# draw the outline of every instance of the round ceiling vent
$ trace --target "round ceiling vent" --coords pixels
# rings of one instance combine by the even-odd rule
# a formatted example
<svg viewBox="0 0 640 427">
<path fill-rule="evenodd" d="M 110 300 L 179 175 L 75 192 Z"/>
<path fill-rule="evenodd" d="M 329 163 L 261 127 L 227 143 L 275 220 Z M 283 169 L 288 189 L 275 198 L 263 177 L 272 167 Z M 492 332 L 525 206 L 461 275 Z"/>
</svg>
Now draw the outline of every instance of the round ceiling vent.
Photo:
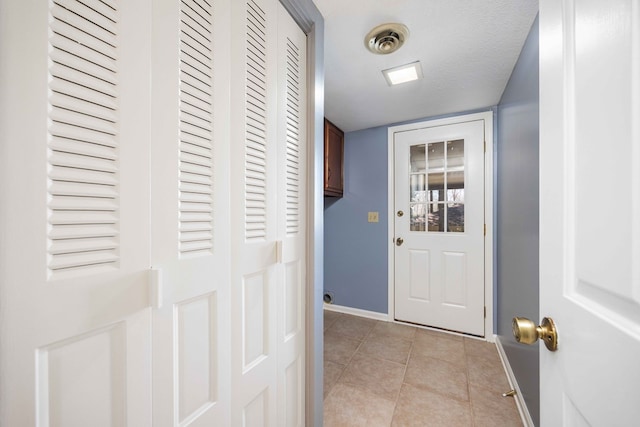
<svg viewBox="0 0 640 427">
<path fill-rule="evenodd" d="M 408 29 L 405 25 L 397 23 L 388 23 L 377 26 L 370 31 L 365 38 L 365 44 L 368 50 L 377 54 L 389 54 L 399 49 L 404 43 L 408 39 L 409 33 Z"/>
</svg>

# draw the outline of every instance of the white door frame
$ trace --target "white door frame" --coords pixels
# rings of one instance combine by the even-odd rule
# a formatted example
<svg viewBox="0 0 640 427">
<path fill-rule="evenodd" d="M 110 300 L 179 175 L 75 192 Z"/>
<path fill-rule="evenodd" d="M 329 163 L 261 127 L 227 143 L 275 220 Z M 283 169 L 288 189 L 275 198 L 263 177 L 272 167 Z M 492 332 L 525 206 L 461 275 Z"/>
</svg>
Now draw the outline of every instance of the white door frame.
<svg viewBox="0 0 640 427">
<path fill-rule="evenodd" d="M 395 185 L 394 180 L 394 133 L 409 131 L 438 126 L 449 125 L 478 120 L 484 120 L 485 157 L 484 168 L 485 179 L 484 188 L 485 195 L 484 200 L 484 213 L 486 228 L 484 250 L 485 273 L 484 277 L 485 289 L 485 339 L 494 342 L 493 315 L 493 249 L 494 229 L 493 206 L 493 192 L 494 173 L 493 164 L 494 148 L 493 111 L 476 113 L 395 126 L 388 128 L 388 320 L 395 323 L 395 246 L 393 242 L 395 229 L 394 192 Z"/>
</svg>

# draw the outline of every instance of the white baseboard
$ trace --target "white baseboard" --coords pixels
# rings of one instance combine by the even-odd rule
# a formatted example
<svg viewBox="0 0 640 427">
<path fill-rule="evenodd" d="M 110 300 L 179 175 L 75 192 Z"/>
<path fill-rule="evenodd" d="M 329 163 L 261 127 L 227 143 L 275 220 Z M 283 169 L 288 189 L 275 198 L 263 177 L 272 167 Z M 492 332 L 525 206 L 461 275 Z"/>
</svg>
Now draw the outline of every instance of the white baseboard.
<svg viewBox="0 0 640 427">
<path fill-rule="evenodd" d="M 500 336 L 495 338 L 495 343 L 504 368 L 507 375 L 510 386 L 517 392 L 514 398 L 524 426 L 531 427 L 535 427 L 535 426 L 529 412 L 514 374 L 500 340 Z"/>
<path fill-rule="evenodd" d="M 389 316 L 385 313 L 381 313 L 365 310 L 332 304 L 328 304 L 324 303 L 324 309 L 328 311 L 332 311 L 347 314 L 383 321 L 389 321 Z"/>
</svg>

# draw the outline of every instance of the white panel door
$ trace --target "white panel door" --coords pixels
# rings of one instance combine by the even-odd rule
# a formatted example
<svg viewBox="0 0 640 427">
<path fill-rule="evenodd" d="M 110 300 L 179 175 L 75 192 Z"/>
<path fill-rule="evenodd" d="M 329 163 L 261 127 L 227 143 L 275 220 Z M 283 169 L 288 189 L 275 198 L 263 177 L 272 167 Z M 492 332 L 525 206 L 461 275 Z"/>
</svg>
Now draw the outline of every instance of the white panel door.
<svg viewBox="0 0 640 427">
<path fill-rule="evenodd" d="M 545 426 L 624 426 L 637 425 L 640 418 L 637 386 L 640 381 L 640 220 L 640 3 L 636 0 L 575 0 L 553 1 L 543 0 L 541 4 L 540 19 L 541 134 L 540 177 L 540 314 L 554 319 L 559 333 L 558 349 L 553 354 L 540 345 L 541 405 L 541 424 Z"/>
<path fill-rule="evenodd" d="M 0 426 L 151 426 L 151 315 L 148 288 L 149 245 L 148 117 L 149 93 L 148 89 L 151 4 L 147 1 L 86 0 L 49 2 L 17 0 L 3 2 L 0 44 L 1 139 L 2 153 L 0 157 L 2 212 L 0 223 L 2 239 L 0 278 L 2 309 L 0 369 Z"/>
<path fill-rule="evenodd" d="M 484 120 L 461 123 L 394 133 L 395 174 L 395 319 L 404 321 L 477 335 L 484 337 Z"/>
<path fill-rule="evenodd" d="M 231 425 L 260 426 L 264 425 L 301 426 L 304 419 L 304 295 L 306 246 L 306 37 L 276 0 L 250 0 L 232 4 L 231 83 L 231 266 Z"/>
<path fill-rule="evenodd" d="M 305 325 L 306 235 L 306 190 L 307 186 L 306 171 L 307 158 L 306 93 L 306 36 L 283 7 L 278 4 L 278 137 L 277 141 L 278 153 L 277 200 L 278 212 L 277 277 L 278 403 L 278 426 L 299 427 L 304 426 L 305 384 Z"/>
<path fill-rule="evenodd" d="M 151 163 L 152 237 L 151 260 L 154 271 L 153 350 L 153 426 L 189 426 L 229 425 L 230 306 L 229 291 L 229 160 L 228 66 L 229 58 L 229 0 L 155 0 L 153 19 L 152 140 Z"/>
<path fill-rule="evenodd" d="M 232 398 L 231 425 L 255 426 L 276 425 L 277 369 L 277 299 L 276 262 L 277 222 L 277 92 L 277 2 L 272 0 L 249 0 L 245 2 L 232 2 L 231 69 L 231 193 L 231 352 L 231 392 Z"/>
</svg>

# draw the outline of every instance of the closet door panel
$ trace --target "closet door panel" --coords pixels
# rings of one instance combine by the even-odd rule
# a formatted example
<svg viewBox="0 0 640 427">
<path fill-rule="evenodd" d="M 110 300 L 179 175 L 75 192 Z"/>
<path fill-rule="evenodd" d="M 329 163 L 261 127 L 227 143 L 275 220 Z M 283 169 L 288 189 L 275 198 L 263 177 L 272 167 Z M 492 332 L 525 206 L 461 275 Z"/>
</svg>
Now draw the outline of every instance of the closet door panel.
<svg viewBox="0 0 640 427">
<path fill-rule="evenodd" d="M 307 104 L 306 89 L 306 36 L 283 7 L 279 4 L 278 27 L 278 180 L 278 229 L 279 263 L 277 267 L 278 344 L 278 426 L 302 426 L 304 421 L 305 383 L 304 379 L 305 367 L 305 331 L 304 318 L 306 271 L 306 238 L 307 138 L 306 115 Z"/>
<path fill-rule="evenodd" d="M 231 367 L 232 385 L 232 425 L 276 425 L 277 315 L 276 293 L 277 183 L 277 112 L 276 108 L 277 80 L 276 56 L 277 52 L 277 2 L 272 0 L 247 0 L 232 3 L 231 70 L 231 192 L 231 297 L 232 363 Z"/>
<path fill-rule="evenodd" d="M 152 233 L 153 348 L 154 352 L 153 381 L 154 398 L 153 403 L 154 426 L 170 426 L 229 425 L 230 404 L 229 293 L 229 205 L 228 201 L 229 165 L 228 65 L 229 61 L 229 0 L 155 0 L 153 17 L 152 146 L 151 157 Z"/>
<path fill-rule="evenodd" d="M 1 214 L 0 286 L 2 318 L 0 334 L 0 425 L 17 426 L 151 425 L 151 338 L 148 284 L 149 248 L 149 149 L 148 90 L 150 31 L 147 18 L 152 8 L 149 1 L 125 2 L 115 0 L 74 2 L 65 0 L 50 2 L 14 0 L 3 2 L 3 24 L 1 28 L 0 128 Z"/>
</svg>

